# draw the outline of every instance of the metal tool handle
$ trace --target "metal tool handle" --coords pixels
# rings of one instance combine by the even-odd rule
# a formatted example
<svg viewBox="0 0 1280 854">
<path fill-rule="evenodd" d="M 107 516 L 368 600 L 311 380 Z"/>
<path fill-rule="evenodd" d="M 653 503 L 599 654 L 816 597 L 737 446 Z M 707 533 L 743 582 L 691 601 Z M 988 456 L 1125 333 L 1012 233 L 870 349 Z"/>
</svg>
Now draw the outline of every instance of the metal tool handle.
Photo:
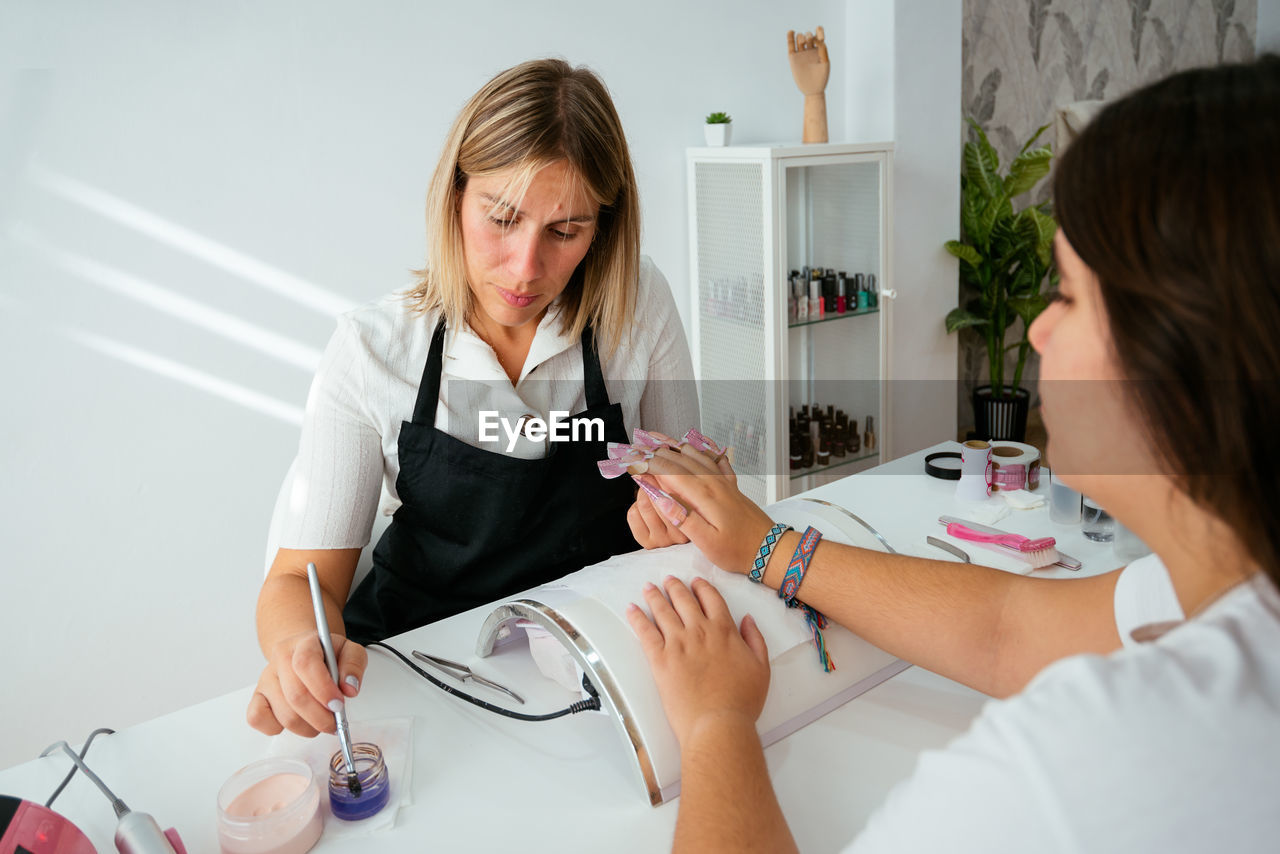
<svg viewBox="0 0 1280 854">
<path fill-rule="evenodd" d="M 308 579 L 316 624 L 326 663 L 334 683 L 338 683 L 339 673 L 337 663 L 337 657 L 332 644 L 331 633 L 328 625 L 322 592 L 318 579 L 316 564 L 308 562 L 307 567 Z"/>
<path fill-rule="evenodd" d="M 335 685 L 339 685 L 339 673 L 336 654 L 333 647 L 316 566 L 310 561 L 307 565 L 307 573 L 316 624 L 326 663 Z M 349 774 L 356 774 L 355 764 L 344 703 L 343 707 L 334 712 L 338 739 Z"/>
</svg>

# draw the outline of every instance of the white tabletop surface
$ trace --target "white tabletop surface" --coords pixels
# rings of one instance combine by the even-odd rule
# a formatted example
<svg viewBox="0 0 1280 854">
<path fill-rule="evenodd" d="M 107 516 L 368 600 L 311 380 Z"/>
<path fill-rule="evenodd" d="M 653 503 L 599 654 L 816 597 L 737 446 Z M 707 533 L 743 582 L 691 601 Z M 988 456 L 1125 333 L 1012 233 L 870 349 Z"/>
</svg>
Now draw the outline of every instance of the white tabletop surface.
<svg viewBox="0 0 1280 854">
<path fill-rule="evenodd" d="M 412 804 L 399 810 L 395 827 L 361 838 L 322 838 L 315 851 L 495 851 L 668 851 L 679 802 L 650 807 L 609 718 L 593 712 L 541 723 L 508 720 L 476 709 L 423 682 L 378 650 L 372 650 L 363 689 L 347 706 L 357 738 L 360 722 L 395 717 L 413 717 Z M 913 667 L 767 749 L 768 764 L 782 807 L 802 851 L 834 851 L 856 835 L 892 785 L 908 777 L 922 751 L 943 746 L 965 729 L 987 699 L 982 694 Z M 134 809 L 151 813 L 164 827 L 177 826 L 190 852 L 216 852 L 215 799 L 219 787 L 238 768 L 271 753 L 271 739 L 248 728 L 243 715 L 251 692 L 249 687 L 95 740 L 87 764 Z M 945 558 L 923 539 L 940 531 L 938 514 L 966 515 L 954 496 L 954 484 L 923 475 L 923 451 L 806 493 L 845 506 L 879 530 L 899 552 Z M 1086 562 L 1080 574 L 1060 569 L 1036 570 L 1037 575 L 1068 577 L 1106 571 L 1119 565 L 1108 546 L 1091 543 L 1075 529 L 1050 524 L 1044 508 L 1014 512 L 997 526 L 1028 535 L 1057 537 L 1063 549 Z M 415 648 L 471 662 L 480 625 L 492 609 L 485 606 L 411 632 L 392 641 L 402 652 Z M 85 777 L 79 774 L 53 806 L 82 829 L 101 852 L 113 851 L 115 819 L 108 803 Z M 70 766 L 66 756 L 51 756 L 0 771 L 0 792 L 44 803 Z M 483 672 L 515 687 L 530 678 L 499 655 L 485 660 Z M 565 704 L 554 703 L 529 710 L 550 711 Z M 979 548 L 967 550 L 981 563 Z M 929 451 L 955 447 L 948 442 Z"/>
</svg>

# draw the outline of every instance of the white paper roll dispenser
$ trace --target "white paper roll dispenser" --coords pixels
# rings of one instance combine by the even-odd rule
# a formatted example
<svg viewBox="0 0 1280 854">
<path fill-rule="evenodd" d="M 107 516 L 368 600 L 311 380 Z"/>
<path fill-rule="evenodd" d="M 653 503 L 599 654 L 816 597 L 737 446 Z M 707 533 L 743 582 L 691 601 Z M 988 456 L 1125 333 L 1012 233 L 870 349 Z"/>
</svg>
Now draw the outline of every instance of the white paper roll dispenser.
<svg viewBox="0 0 1280 854">
<path fill-rule="evenodd" d="M 757 728 L 766 747 L 910 666 L 831 622 L 823 634 L 837 669 L 829 674 L 822 669 L 801 611 L 784 607 L 773 590 L 712 566 L 692 544 L 657 550 L 631 552 L 584 569 L 497 606 L 484 621 L 477 643 L 477 655 L 487 657 L 498 647 L 520 641 L 526 634 L 515 627 L 522 621 L 533 623 L 555 636 L 599 691 L 603 709 L 610 714 L 643 790 L 653 806 L 671 800 L 679 794 L 679 745 L 667 722 L 647 660 L 624 615 L 628 602 L 643 604 L 641 592 L 646 580 L 658 584 L 669 574 L 689 583 L 698 574 L 713 582 L 725 598 L 736 621 L 751 612 L 769 645 L 772 672 L 769 691 Z M 818 528 L 826 539 L 884 552 L 882 542 L 838 509 L 798 499 L 790 499 L 765 508 L 770 517 L 802 531 L 808 524 Z M 791 556 L 775 553 L 773 560 L 787 560 Z"/>
</svg>

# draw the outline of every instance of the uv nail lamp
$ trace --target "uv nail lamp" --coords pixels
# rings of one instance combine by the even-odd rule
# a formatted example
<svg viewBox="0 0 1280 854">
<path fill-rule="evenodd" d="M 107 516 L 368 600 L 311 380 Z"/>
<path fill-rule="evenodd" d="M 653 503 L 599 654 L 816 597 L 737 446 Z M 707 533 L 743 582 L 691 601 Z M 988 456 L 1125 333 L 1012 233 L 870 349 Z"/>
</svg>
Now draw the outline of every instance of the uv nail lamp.
<svg viewBox="0 0 1280 854">
<path fill-rule="evenodd" d="M 666 718 L 646 658 L 624 615 L 628 602 L 643 604 L 641 589 L 647 580 L 658 585 L 669 574 L 688 582 L 700 575 L 716 584 L 737 621 L 750 612 L 760 627 L 770 650 L 772 672 L 769 691 L 757 728 L 766 747 L 910 666 L 831 622 L 824 632 L 827 648 L 838 669 L 824 673 L 801 610 L 782 607 L 775 591 L 750 582 L 746 576 L 724 572 L 711 565 L 691 543 L 657 550 L 632 552 L 586 568 L 496 607 L 482 624 L 476 653 L 484 658 L 499 647 L 519 641 L 526 634 L 516 626 L 525 620 L 554 635 L 599 691 L 603 709 L 610 714 L 641 786 L 653 806 L 678 797 L 680 780 L 679 746 Z M 885 552 L 885 548 L 876 536 L 836 508 L 790 498 L 767 508 L 770 517 L 802 531 L 809 524 L 821 530 L 825 539 Z M 790 558 L 776 553 L 773 560 Z"/>
</svg>

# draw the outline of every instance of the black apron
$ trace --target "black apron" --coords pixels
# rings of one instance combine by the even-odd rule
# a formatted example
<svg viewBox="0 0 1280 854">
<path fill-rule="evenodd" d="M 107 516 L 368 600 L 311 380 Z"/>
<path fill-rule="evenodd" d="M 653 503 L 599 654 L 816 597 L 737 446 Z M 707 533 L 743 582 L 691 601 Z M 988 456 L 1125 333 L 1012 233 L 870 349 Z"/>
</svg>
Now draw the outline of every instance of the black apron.
<svg viewBox="0 0 1280 854">
<path fill-rule="evenodd" d="M 442 320 L 435 330 L 410 423 L 403 421 L 398 441 L 400 471 L 395 485 L 402 504 L 373 551 L 373 569 L 351 596 L 343 612 L 348 637 L 360 643 L 380 640 L 560 577 L 579 568 L 639 548 L 625 519 L 635 491 L 629 479 L 604 480 L 595 462 L 607 457 L 606 441 L 629 443 L 619 403 L 610 403 L 590 327 L 581 336 L 587 410 L 571 417 L 570 422 L 600 418 L 605 425 L 603 441 L 550 442 L 546 458 L 525 460 L 477 448 L 434 428 L 442 368 L 445 326 Z"/>
</svg>

